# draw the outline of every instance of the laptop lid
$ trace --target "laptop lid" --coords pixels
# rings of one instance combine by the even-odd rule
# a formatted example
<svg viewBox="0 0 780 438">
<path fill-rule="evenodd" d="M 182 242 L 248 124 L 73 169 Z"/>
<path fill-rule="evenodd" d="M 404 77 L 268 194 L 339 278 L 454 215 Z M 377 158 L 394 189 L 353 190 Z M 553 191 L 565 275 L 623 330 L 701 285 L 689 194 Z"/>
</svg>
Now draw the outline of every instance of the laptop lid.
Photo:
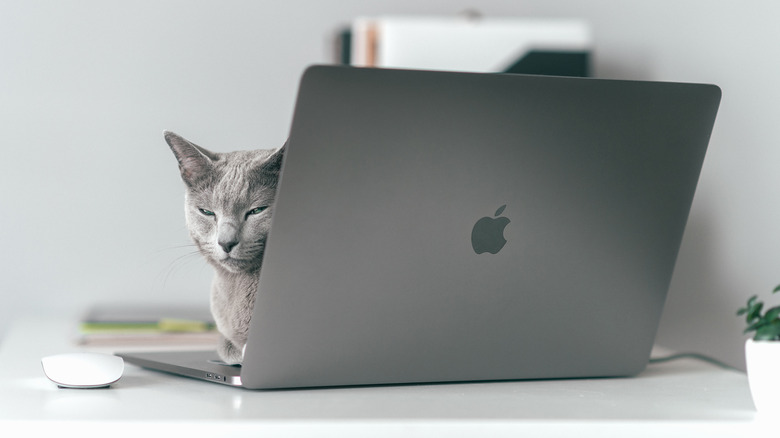
<svg viewBox="0 0 780 438">
<path fill-rule="evenodd" d="M 649 357 L 720 98 L 720 89 L 711 85 L 318 66 L 307 69 L 301 81 L 241 377 L 244 387 L 265 388 L 634 375 L 644 369 Z"/>
</svg>

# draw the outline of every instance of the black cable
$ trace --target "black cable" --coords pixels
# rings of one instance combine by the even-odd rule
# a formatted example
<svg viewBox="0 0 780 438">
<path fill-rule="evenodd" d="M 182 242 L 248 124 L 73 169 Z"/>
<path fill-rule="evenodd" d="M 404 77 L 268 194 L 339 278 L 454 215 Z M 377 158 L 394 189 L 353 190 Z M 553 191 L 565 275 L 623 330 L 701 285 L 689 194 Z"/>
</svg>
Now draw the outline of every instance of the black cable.
<svg viewBox="0 0 780 438">
<path fill-rule="evenodd" d="M 690 352 L 692 353 L 679 353 L 666 356 L 650 358 L 649 363 L 652 364 L 662 363 L 687 358 L 695 359 L 712 364 L 725 369 L 742 372 L 743 371 L 716 359 L 702 354 Z"/>
</svg>

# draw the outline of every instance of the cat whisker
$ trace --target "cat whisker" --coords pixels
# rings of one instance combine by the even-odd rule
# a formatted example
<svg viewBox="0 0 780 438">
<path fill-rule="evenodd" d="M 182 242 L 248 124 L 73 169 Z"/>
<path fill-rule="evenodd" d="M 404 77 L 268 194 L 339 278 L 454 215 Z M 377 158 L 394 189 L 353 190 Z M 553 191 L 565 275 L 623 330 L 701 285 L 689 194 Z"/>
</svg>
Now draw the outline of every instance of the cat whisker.
<svg viewBox="0 0 780 438">
<path fill-rule="evenodd" d="M 203 262 L 201 257 L 199 251 L 195 250 L 179 256 L 170 261 L 167 267 L 162 274 L 163 275 L 162 284 L 163 289 L 165 288 L 169 279 L 174 272 L 183 267 L 193 262 Z M 188 246 L 194 246 L 193 244 Z"/>
<path fill-rule="evenodd" d="M 158 249 L 154 251 L 153 250 L 153 254 L 159 254 L 170 251 L 183 249 L 184 248 L 196 248 L 196 245 L 193 243 L 187 243 L 185 244 L 170 246 Z"/>
</svg>

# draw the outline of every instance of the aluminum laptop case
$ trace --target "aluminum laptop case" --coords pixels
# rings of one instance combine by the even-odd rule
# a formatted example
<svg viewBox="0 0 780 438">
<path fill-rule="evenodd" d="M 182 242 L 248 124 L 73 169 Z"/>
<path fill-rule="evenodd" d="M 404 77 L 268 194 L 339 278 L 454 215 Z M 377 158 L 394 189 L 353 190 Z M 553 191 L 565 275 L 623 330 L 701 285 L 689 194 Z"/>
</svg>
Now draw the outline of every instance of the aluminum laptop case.
<svg viewBox="0 0 780 438">
<path fill-rule="evenodd" d="M 720 98 L 719 88 L 709 85 L 510 75 L 412 71 L 319 66 L 308 69 L 301 82 L 243 367 L 239 371 L 242 386 L 250 388 L 277 388 L 468 381 L 622 376 L 633 375 L 644 369 L 650 353 Z"/>
</svg>

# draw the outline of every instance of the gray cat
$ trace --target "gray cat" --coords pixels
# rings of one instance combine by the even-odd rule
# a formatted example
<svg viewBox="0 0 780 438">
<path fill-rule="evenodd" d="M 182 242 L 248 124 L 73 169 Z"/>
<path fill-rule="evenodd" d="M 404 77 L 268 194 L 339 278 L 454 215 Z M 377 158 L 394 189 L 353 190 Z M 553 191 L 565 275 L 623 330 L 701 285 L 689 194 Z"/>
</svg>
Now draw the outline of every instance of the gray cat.
<svg viewBox="0 0 780 438">
<path fill-rule="evenodd" d="M 230 364 L 240 364 L 243 359 L 243 349 L 246 343 L 265 246 L 285 146 L 275 150 L 260 150 L 219 153 L 210 152 L 167 130 L 163 136 L 177 158 L 182 178 L 186 186 L 185 203 L 186 222 L 192 238 L 201 253 L 216 271 L 211 289 L 210 304 L 212 313 L 221 336 L 217 351 L 223 361 Z"/>
</svg>

